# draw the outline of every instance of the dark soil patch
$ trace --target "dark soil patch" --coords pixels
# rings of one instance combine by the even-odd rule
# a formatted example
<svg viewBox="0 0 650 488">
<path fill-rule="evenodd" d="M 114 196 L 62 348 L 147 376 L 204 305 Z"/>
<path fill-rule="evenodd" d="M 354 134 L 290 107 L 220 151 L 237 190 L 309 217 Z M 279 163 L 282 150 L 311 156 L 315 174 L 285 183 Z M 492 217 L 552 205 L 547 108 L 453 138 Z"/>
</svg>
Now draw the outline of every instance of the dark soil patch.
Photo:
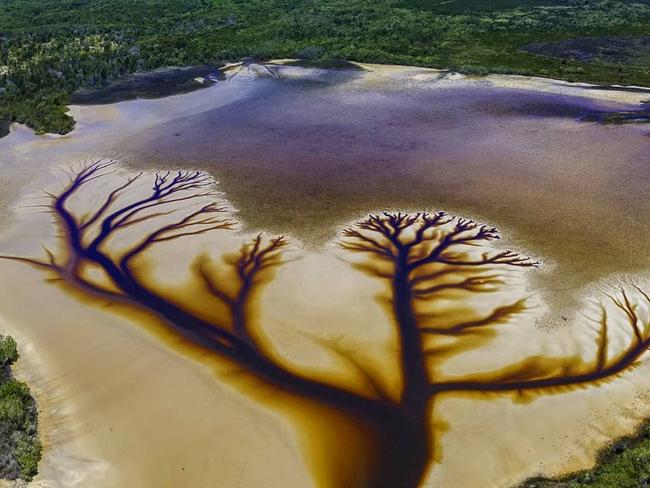
<svg viewBox="0 0 650 488">
<path fill-rule="evenodd" d="M 211 85 L 223 76 L 218 68 L 213 66 L 199 66 L 197 67 L 175 68 L 168 68 L 151 72 L 128 75 L 103 88 L 95 89 L 86 89 L 75 92 L 71 97 L 71 103 L 78 105 L 88 105 L 107 104 L 140 98 L 160 98 L 172 95 L 191 92 Z"/>
<path fill-rule="evenodd" d="M 6 136 L 10 133 L 10 129 L 11 121 L 9 118 L 0 118 L 0 138 Z"/>
</svg>

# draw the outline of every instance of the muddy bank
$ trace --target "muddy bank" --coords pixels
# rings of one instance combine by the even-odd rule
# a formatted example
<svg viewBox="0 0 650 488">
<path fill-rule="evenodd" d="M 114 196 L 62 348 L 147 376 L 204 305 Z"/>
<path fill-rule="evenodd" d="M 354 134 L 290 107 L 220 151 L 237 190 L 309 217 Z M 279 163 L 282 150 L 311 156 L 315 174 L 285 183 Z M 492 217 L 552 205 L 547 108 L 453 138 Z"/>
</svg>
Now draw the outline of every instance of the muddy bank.
<svg viewBox="0 0 650 488">
<path fill-rule="evenodd" d="M 86 105 L 107 104 L 140 98 L 151 99 L 160 98 L 194 91 L 210 86 L 223 76 L 219 69 L 214 66 L 197 66 L 199 67 L 166 68 L 144 73 L 138 73 L 125 76 L 102 88 L 94 89 L 86 89 L 75 92 L 71 97 L 71 103 L 77 105 Z"/>
<path fill-rule="evenodd" d="M 599 122 L 605 124 L 623 124 L 646 123 L 650 123 L 650 102 L 646 101 L 642 105 L 642 109 L 622 111 L 608 111 L 592 113 L 585 116 L 584 120 Z"/>
</svg>

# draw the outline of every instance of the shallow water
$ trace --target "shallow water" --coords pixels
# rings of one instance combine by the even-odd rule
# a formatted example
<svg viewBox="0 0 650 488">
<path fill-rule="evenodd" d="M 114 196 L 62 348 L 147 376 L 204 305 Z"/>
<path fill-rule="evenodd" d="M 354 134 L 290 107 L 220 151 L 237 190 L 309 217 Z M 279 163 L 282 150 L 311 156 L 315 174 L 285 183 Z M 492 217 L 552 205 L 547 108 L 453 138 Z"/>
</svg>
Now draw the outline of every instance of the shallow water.
<svg viewBox="0 0 650 488">
<path fill-rule="evenodd" d="M 175 120 L 142 132 L 128 147 L 128 160 L 133 167 L 198 166 L 214 172 L 228 197 L 251 228 L 295 235 L 314 248 L 331 238 L 338 225 L 374 209 L 444 209 L 480 218 L 513 232 L 519 244 L 555 266 L 548 286 L 572 290 L 607 274 L 647 268 L 650 259 L 642 236 L 650 234 L 650 200 L 643 197 L 650 181 L 648 155 L 650 130 L 643 126 L 604 126 L 577 120 L 591 111 L 624 107 L 582 98 L 469 84 L 408 82 L 401 77 L 374 79 L 356 73 L 340 74 L 324 79 L 265 81 L 248 97 L 222 107 Z"/>
<path fill-rule="evenodd" d="M 288 362 L 314 371 L 335 366 L 332 378 L 345 378 L 345 369 L 319 346 L 321 340 L 358 350 L 374 372 L 385 369 L 392 327 L 379 300 L 384 287 L 362 273 L 352 274 L 346 261 L 328 245 L 342 225 L 375 210 L 446 210 L 496 225 L 504 230 L 504 246 L 527 252 L 543 262 L 542 268 L 501 298 L 530 294 L 540 305 L 496 338 L 489 351 L 471 351 L 445 364 L 445 374 L 494 369 L 542 349 L 551 356 L 571 354 L 574 345 L 588 354 L 595 338 L 582 317 L 582 297 L 591 296 L 596 280 L 610 281 L 612 274 L 644 273 L 649 265 L 645 247 L 650 230 L 648 131 L 644 126 L 604 126 L 580 121 L 581 116 L 597 110 L 633 108 L 634 96 L 605 93 L 586 98 L 584 89 L 527 81 L 530 89 L 518 89 L 518 79 L 456 80 L 428 70 L 375 68 L 372 72 L 279 68 L 280 79 L 257 78 L 244 73 L 197 93 L 157 100 L 141 100 L 100 107 L 72 107 L 80 127 L 64 138 L 35 137 L 21 127 L 0 141 L 0 183 L 3 189 L 3 253 L 38 255 L 42 242 L 56 250 L 47 214 L 39 214 L 37 191 L 66 183 L 59 170 L 112 156 L 126 163 L 127 169 L 200 168 L 210 171 L 247 231 L 287 234 L 296 238 L 296 259 L 283 267 L 261 297 L 265 331 Z M 47 434 L 42 486 L 161 486 L 169 482 L 212 487 L 216 478 L 225 486 L 312 486 L 310 474 L 334 466 L 346 472 L 345 460 L 330 455 L 346 436 L 353 450 L 353 426 L 330 432 L 312 422 L 330 414 L 302 404 L 303 411 L 320 413 L 291 420 L 285 414 L 297 406 L 264 389 L 251 397 L 250 384 L 233 388 L 233 374 L 200 349 L 196 350 L 137 315 L 73 296 L 45 282 L 41 273 L 16 263 L 1 262 L 0 314 L 8 329 L 29 345 L 21 375 L 33 382 L 42 405 Z M 440 432 L 438 462 L 428 476 L 428 486 L 502 486 L 538 472 L 553 473 L 586 466 L 609 436 L 625 433 L 650 412 L 646 399 L 649 388 L 642 367 L 606 387 L 573 391 L 529 401 L 459 394 L 436 401 L 436 421 Z M 171 287 L 187 279 L 188 259 L 201 249 L 235 250 L 246 232 L 222 241 L 200 240 L 191 247 L 168 247 L 152 258 L 162 266 L 151 282 Z M 471 468 L 463 461 L 469 438 L 474 452 Z M 399 380 L 387 373 L 384 386 L 393 393 Z M 197 296 L 175 292 L 192 307 Z M 35 292 L 47 309 L 33 307 Z M 307 432 L 324 439 L 315 447 Z M 366 326 L 351 332 L 349 323 Z M 96 203 L 97 195 L 81 202 Z M 481 301 L 466 304 L 480 309 Z"/>
</svg>

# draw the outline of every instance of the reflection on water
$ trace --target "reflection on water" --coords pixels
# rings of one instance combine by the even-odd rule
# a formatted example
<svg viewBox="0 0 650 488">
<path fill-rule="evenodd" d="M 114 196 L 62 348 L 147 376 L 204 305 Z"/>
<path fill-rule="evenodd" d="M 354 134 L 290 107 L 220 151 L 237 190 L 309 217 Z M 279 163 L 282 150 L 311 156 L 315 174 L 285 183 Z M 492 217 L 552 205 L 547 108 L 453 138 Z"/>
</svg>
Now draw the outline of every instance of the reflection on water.
<svg viewBox="0 0 650 488">
<path fill-rule="evenodd" d="M 457 82 L 426 83 L 405 75 L 287 69 L 280 80 L 233 80 L 196 94 L 157 101 L 140 101 L 101 108 L 77 108 L 81 129 L 70 137 L 50 140 L 15 132 L 5 141 L 5 180 L 13 179 L 8 163 L 25 162 L 25 174 L 34 174 L 33 190 L 43 185 L 51 196 L 23 198 L 16 222 L 2 244 L 1 276 L 13 284 L 0 298 L 0 314 L 40 351 L 62 399 L 45 399 L 45 421 L 64 405 L 71 405 L 59 451 L 71 467 L 53 486 L 167 483 L 212 487 L 216 478 L 225 486 L 500 486 L 539 471 L 554 472 L 584 466 L 609 436 L 624 432 L 649 412 L 645 366 L 633 367 L 650 342 L 650 300 L 643 277 L 588 293 L 597 301 L 563 316 L 566 326 L 553 331 L 537 327 L 541 317 L 555 316 L 566 289 L 579 298 L 590 279 L 644 268 L 644 202 L 643 128 L 584 124 L 575 120 L 592 110 L 625 105 Z M 533 259 L 496 245 L 497 229 L 439 213 L 378 213 L 340 231 L 344 223 L 385 208 L 446 208 L 507 226 L 509 245 L 531 251 Z M 204 167 L 221 179 L 217 195 L 208 175 L 198 172 L 140 174 L 103 161 L 82 167 L 79 162 L 108 155 L 122 155 L 132 167 Z M 65 182 L 37 168 L 46 163 L 72 168 Z M 49 314 L 33 308 L 35 293 L 48 305 Z M 101 382 L 102 368 L 110 368 L 112 381 Z M 133 130 L 125 134 L 118 125 L 128 120 Z M 270 237 L 249 233 L 246 229 L 271 231 Z M 53 217 L 60 234 L 49 232 Z"/>
</svg>

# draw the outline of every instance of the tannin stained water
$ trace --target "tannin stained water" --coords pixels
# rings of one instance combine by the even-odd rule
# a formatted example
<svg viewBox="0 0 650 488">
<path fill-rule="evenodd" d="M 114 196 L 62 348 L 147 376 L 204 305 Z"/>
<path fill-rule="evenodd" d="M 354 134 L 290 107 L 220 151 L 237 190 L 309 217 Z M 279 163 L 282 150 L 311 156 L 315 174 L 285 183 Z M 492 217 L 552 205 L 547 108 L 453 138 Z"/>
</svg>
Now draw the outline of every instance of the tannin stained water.
<svg viewBox="0 0 650 488">
<path fill-rule="evenodd" d="M 134 177 L 139 169 L 204 168 L 216 177 L 233 220 L 245 229 L 161 244 L 133 272 L 158 299 L 135 289 L 136 306 L 112 303 L 117 281 L 98 261 L 67 271 L 110 293 L 100 299 L 43 281 L 47 274 L 14 261 L 0 263 L 0 272 L 14 285 L 0 297 L 0 316 L 29 343 L 47 366 L 25 368 L 45 403 L 52 444 L 44 475 L 53 486 L 105 486 L 170 482 L 212 487 L 216 478 L 226 486 L 363 486 L 382 465 L 386 479 L 397 474 L 382 459 L 391 430 L 407 432 L 409 427 L 387 413 L 383 431 L 349 418 L 350 406 L 330 408 L 310 400 L 251 379 L 209 347 L 214 339 L 221 349 L 229 340 L 212 333 L 197 340 L 152 319 L 141 306 L 157 309 L 168 301 L 205 321 L 219 321 L 225 302 L 219 295 L 237 296 L 237 275 L 225 272 L 255 249 L 255 233 L 288 234 L 283 264 L 262 280 L 251 307 L 233 314 L 224 327 L 235 332 L 247 314 L 280 364 L 364 397 L 383 397 L 386 404 L 397 401 L 403 386 L 399 356 L 408 343 L 396 344 L 395 320 L 403 330 L 414 320 L 422 331 L 443 337 L 419 347 L 437 355 L 427 374 L 442 394 L 424 407 L 426 417 L 416 430 L 431 437 L 419 441 L 430 462 L 423 476 L 425 486 L 501 486 L 537 472 L 554 472 L 584 466 L 609 436 L 627 430 L 648 413 L 643 366 L 617 380 L 587 384 L 623 369 L 640 356 L 623 309 L 605 298 L 608 292 L 620 302 L 611 273 L 642 273 L 647 266 L 644 239 L 649 202 L 642 197 L 649 173 L 643 162 L 648 143 L 642 127 L 606 127 L 577 120 L 589 111 L 623 104 L 457 82 L 424 83 L 419 70 L 392 73 L 328 72 L 288 69 L 280 80 L 234 79 L 203 92 L 170 99 L 74 109 L 81 121 L 78 133 L 52 141 L 19 133 L 3 141 L 8 181 L 20 161 L 35 175 L 31 190 L 60 191 L 67 183 L 54 166 L 72 166 L 111 155 L 128 164 L 116 177 Z M 421 285 L 413 290 L 397 264 L 394 276 L 381 260 L 364 260 L 369 242 L 372 256 L 386 243 L 368 240 L 368 234 L 341 234 L 342 227 L 372 211 L 392 210 L 444 210 L 505 227 L 504 245 L 540 260 L 540 269 L 525 274 L 488 270 L 478 277 L 451 272 L 471 293 L 467 299 L 450 281 L 427 283 L 425 274 L 410 276 Z M 57 240 L 35 194 L 22 199 L 2 247 L 12 255 L 41 256 L 41 243 L 53 252 L 58 267 L 74 254 Z M 72 207 L 80 222 L 88 222 L 106 192 L 120 184 L 109 175 L 105 183 L 84 193 Z M 109 243 L 115 255 L 154 232 L 146 221 Z M 649 320 L 640 274 L 627 289 L 640 321 Z M 604 336 L 598 308 L 579 303 L 585 295 L 607 303 L 609 333 Z M 416 418 L 425 389 L 421 383 L 414 391 L 407 418 Z M 31 307 L 35 290 L 49 307 L 47 313 Z M 440 292 L 453 292 L 431 303 L 427 294 Z M 547 395 L 534 392 L 547 383 L 554 387 Z M 507 247 L 484 248 L 498 256 Z M 98 380 L 110 369 L 111 381 Z M 146 180 L 138 191 L 150 191 Z"/>
</svg>

